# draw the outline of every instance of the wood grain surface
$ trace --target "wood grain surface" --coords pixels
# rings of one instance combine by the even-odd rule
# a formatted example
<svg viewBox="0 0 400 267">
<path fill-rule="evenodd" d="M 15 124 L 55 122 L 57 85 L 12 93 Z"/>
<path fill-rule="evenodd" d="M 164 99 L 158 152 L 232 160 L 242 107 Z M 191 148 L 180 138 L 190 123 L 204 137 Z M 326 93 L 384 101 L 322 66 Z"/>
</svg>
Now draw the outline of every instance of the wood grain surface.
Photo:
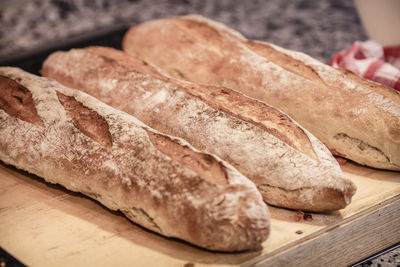
<svg viewBox="0 0 400 267">
<path fill-rule="evenodd" d="M 163 237 L 134 224 L 119 213 L 110 211 L 97 202 L 78 194 L 66 190 L 59 186 L 46 183 L 41 179 L 0 163 L 0 246 L 22 262 L 30 266 L 158 266 L 204 266 L 220 265 L 305 266 L 330 265 L 343 266 L 356 262 L 393 244 L 400 240 L 400 173 L 372 169 L 349 163 L 342 166 L 344 173 L 357 184 L 358 190 L 351 203 L 347 208 L 340 211 L 326 214 L 304 213 L 274 207 L 270 207 L 272 222 L 271 236 L 263 244 L 262 250 L 238 253 L 216 253 L 195 247 L 181 241 Z"/>
</svg>

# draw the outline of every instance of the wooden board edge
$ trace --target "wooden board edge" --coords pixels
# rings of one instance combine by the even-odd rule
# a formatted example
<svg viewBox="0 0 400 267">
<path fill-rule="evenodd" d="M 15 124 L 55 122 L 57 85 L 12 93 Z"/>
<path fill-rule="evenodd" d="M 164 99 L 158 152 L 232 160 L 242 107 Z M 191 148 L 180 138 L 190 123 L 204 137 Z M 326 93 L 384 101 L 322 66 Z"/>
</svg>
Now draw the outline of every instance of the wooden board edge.
<svg viewBox="0 0 400 267">
<path fill-rule="evenodd" d="M 240 265 L 243 266 L 333 266 L 348 266 L 374 254 L 400 241 L 400 194 L 399 194 L 345 219 L 338 224 L 334 224 L 324 228 L 311 235 L 313 237 L 306 237 L 288 245 L 278 250 L 255 258 Z"/>
</svg>

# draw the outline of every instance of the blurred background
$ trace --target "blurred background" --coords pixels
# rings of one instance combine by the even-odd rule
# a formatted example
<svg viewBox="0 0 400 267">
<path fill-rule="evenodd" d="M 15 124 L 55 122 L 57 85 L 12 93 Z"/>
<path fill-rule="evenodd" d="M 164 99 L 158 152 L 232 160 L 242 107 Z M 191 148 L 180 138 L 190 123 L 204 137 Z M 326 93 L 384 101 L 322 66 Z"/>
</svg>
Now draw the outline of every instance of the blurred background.
<svg viewBox="0 0 400 267">
<path fill-rule="evenodd" d="M 42 62 L 50 52 L 59 49 L 66 49 L 91 45 L 102 45 L 120 48 L 123 35 L 130 26 L 153 19 L 190 14 L 199 14 L 223 23 L 240 32 L 250 39 L 255 39 L 270 42 L 286 48 L 304 52 L 324 62 L 329 61 L 334 54 L 349 47 L 357 40 L 363 41 L 369 39 L 363 27 L 354 2 L 350 0 L 234 0 L 121 0 L 117 1 L 97 0 L 0 0 L 0 65 L 15 65 L 37 74 Z M 400 248 L 373 260 L 367 260 L 362 266 L 378 266 L 389 262 L 399 255 Z"/>
<path fill-rule="evenodd" d="M 42 51 L 61 44 L 78 42 L 92 39 L 97 36 L 105 35 L 151 19 L 195 13 L 200 14 L 223 23 L 239 31 L 249 38 L 267 41 L 287 48 L 304 52 L 324 62 L 328 61 L 333 54 L 343 49 L 347 49 L 355 40 L 366 40 L 367 36 L 362 26 L 353 1 L 345 0 L 252 0 L 248 1 L 230 0 L 174 0 L 170 1 L 156 0 L 122 0 L 118 1 L 96 0 L 1 0 L 0 5 L 0 59 L 11 58 L 30 52 Z M 105 45 L 118 46 L 118 37 L 114 42 Z"/>
</svg>

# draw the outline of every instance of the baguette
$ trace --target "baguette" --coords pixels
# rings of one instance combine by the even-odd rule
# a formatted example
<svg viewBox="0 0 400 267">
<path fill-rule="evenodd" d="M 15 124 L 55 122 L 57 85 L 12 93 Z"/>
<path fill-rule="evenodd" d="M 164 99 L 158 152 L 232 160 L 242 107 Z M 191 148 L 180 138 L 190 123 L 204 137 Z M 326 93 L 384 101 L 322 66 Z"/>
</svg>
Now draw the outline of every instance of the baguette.
<svg viewBox="0 0 400 267">
<path fill-rule="evenodd" d="M 345 178 L 337 162 L 323 144 L 289 117 L 278 110 L 260 102 L 248 98 L 232 90 L 207 86 L 199 86 L 182 82 L 177 84 L 164 77 L 153 68 L 138 58 L 128 56 L 123 52 L 111 48 L 92 47 L 84 49 L 74 49 L 67 52 L 54 52 L 43 63 L 42 74 L 68 86 L 82 90 L 116 108 L 128 112 L 152 127 L 162 132 L 180 137 L 186 140 L 198 149 L 215 154 L 228 162 L 256 184 L 265 201 L 270 204 L 287 208 L 311 211 L 331 211 L 343 208 L 349 203 L 355 191 L 355 186 L 351 181 Z M 151 76 L 135 70 L 155 75 Z"/>
<path fill-rule="evenodd" d="M 254 184 L 232 167 L 215 156 L 200 152 L 181 139 L 162 134 L 145 125 L 132 116 L 107 106 L 98 100 L 82 92 L 68 88 L 48 79 L 32 75 L 16 68 L 0 67 L 0 160 L 6 163 L 41 177 L 47 182 L 61 185 L 72 191 L 80 192 L 98 201 L 111 210 L 120 210 L 132 221 L 164 236 L 177 238 L 207 249 L 221 251 L 234 251 L 258 249 L 269 234 L 269 215 L 268 210 Z"/>
<path fill-rule="evenodd" d="M 371 167 L 392 170 L 400 170 L 400 94 L 391 88 L 368 81 L 348 71 L 330 67 L 302 53 L 288 50 L 263 42 L 248 40 L 239 33 L 221 24 L 199 16 L 185 16 L 176 18 L 151 21 L 132 28 L 127 32 L 123 40 L 123 49 L 129 54 L 137 55 L 161 69 L 170 76 L 198 83 L 228 87 L 277 107 L 292 117 L 324 143 L 332 153 Z"/>
</svg>

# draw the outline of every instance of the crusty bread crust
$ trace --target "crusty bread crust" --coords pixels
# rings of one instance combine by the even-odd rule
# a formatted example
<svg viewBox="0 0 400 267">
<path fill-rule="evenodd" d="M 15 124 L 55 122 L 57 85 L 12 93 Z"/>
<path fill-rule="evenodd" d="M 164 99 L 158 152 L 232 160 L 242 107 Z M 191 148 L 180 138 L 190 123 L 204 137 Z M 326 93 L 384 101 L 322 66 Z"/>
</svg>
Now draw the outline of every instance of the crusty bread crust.
<svg viewBox="0 0 400 267">
<path fill-rule="evenodd" d="M 214 156 L 200 152 L 181 139 L 162 134 L 150 128 L 131 116 L 108 106 L 96 99 L 82 92 L 68 88 L 48 79 L 35 76 L 15 68 L 0 67 L 0 160 L 6 163 L 44 178 L 47 182 L 60 184 L 70 190 L 83 193 L 97 200 L 112 210 L 120 210 L 131 220 L 149 229 L 165 236 L 178 238 L 204 248 L 222 251 L 236 251 L 260 248 L 261 244 L 269 235 L 269 216 L 267 208 L 255 186 L 247 179 L 228 164 Z"/>
<path fill-rule="evenodd" d="M 287 50 L 271 44 L 248 40 L 239 33 L 223 25 L 200 16 L 191 16 L 153 21 L 131 28 L 125 36 L 123 42 L 123 48 L 129 54 L 137 54 L 173 77 L 204 84 L 228 87 L 277 107 L 287 113 L 322 141 L 334 154 L 342 156 L 364 165 L 391 170 L 400 170 L 400 95 L 393 89 L 368 81 L 349 72 L 332 68 L 302 53 Z"/>
<path fill-rule="evenodd" d="M 130 57 L 122 52 L 111 48 L 91 47 L 86 49 L 74 49 L 67 52 L 55 52 L 47 58 L 43 65 L 42 74 L 69 86 L 85 91 L 108 104 L 131 114 L 160 131 L 183 138 L 199 149 L 215 154 L 230 163 L 256 184 L 267 203 L 288 208 L 313 211 L 328 211 L 341 209 L 349 203 L 355 191 L 355 185 L 344 177 L 338 164 L 323 144 L 284 113 L 263 103 L 246 97 L 241 94 L 228 89 L 204 86 L 170 80 L 157 73 L 157 78 L 135 71 L 143 66 L 139 58 Z M 142 71 L 153 74 L 158 71 L 147 66 Z M 119 61 L 122 56 L 125 61 Z"/>
</svg>

